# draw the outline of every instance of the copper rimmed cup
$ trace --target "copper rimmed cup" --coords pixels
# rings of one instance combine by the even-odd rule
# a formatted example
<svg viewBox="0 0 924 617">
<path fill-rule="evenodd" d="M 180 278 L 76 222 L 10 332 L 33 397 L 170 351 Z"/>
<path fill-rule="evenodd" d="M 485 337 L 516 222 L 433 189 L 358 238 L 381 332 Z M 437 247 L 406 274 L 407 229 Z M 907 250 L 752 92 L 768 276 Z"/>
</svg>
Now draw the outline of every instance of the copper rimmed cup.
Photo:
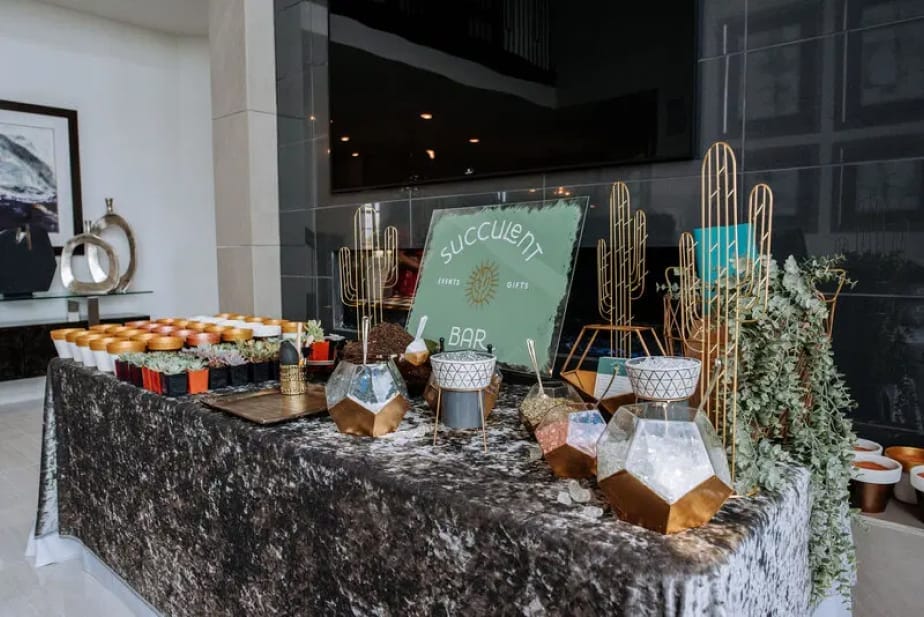
<svg viewBox="0 0 924 617">
<path fill-rule="evenodd" d="M 924 464 L 913 467 L 910 471 L 910 483 L 916 494 L 916 503 L 917 515 L 920 521 L 924 522 Z"/>
<path fill-rule="evenodd" d="M 147 346 L 150 351 L 176 351 L 182 349 L 184 342 L 183 338 L 171 336 L 156 336 L 147 341 Z"/>
<path fill-rule="evenodd" d="M 72 354 L 66 338 L 69 333 L 82 331 L 84 329 L 78 328 L 65 328 L 61 329 L 56 329 L 51 331 L 51 338 L 55 347 L 57 354 L 59 358 L 72 358 Z"/>
<path fill-rule="evenodd" d="M 901 480 L 902 472 L 902 467 L 900 463 L 890 458 L 884 456 L 871 454 L 859 454 L 854 457 L 853 464 L 853 476 L 850 482 L 850 502 L 853 507 L 859 507 L 863 513 L 880 513 L 885 510 L 892 492 L 893 486 Z"/>
<path fill-rule="evenodd" d="M 248 328 L 231 328 L 220 333 L 224 342 L 237 342 L 253 339 L 253 330 Z"/>
<path fill-rule="evenodd" d="M 910 483 L 910 470 L 914 467 L 920 465 L 924 465 L 924 448 L 911 447 L 907 446 L 892 446 L 885 449 L 884 454 L 888 457 L 897 461 L 901 464 L 903 471 L 901 480 L 894 486 L 894 495 L 896 499 L 905 503 L 914 504 L 917 500 L 913 489 Z"/>
</svg>

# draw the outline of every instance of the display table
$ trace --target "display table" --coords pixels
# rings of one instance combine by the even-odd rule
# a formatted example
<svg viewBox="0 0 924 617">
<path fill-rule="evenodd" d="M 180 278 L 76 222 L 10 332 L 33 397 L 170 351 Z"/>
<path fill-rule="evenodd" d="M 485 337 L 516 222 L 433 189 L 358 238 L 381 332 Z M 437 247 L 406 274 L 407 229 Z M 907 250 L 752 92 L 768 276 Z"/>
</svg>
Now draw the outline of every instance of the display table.
<svg viewBox="0 0 924 617">
<path fill-rule="evenodd" d="M 514 407 L 522 388 L 506 385 L 488 426 L 489 452 L 483 454 L 481 432 L 441 432 L 437 446 L 432 445 L 432 414 L 423 406 L 409 411 L 398 432 L 375 440 L 341 435 L 327 415 L 264 428 L 207 408 L 195 400 L 160 397 L 68 361 L 54 360 L 49 366 L 37 538 L 76 537 L 156 608 L 167 615 L 729 615 L 807 615 L 809 584 L 807 553 L 809 506 L 807 473 L 792 472 L 781 495 L 730 500 L 709 526 L 667 537 L 621 522 L 608 510 L 598 517 L 602 502 L 566 505 L 556 500 L 567 481 L 555 480 L 543 460 L 530 461 L 528 434 L 520 427 Z"/>
</svg>

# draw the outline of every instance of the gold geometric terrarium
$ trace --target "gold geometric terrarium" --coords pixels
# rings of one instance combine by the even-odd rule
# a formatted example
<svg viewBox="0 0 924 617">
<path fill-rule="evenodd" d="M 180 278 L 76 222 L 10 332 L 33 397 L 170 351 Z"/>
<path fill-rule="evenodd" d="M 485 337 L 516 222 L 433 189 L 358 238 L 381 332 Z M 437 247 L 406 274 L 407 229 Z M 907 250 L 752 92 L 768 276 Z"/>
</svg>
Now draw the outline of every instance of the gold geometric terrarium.
<svg viewBox="0 0 924 617">
<path fill-rule="evenodd" d="M 641 403 L 621 407 L 614 415 L 597 444 L 597 484 L 621 519 L 663 533 L 673 533 L 705 524 L 713 517 L 733 491 L 727 459 L 722 443 L 705 414 L 680 403 Z"/>
<path fill-rule="evenodd" d="M 600 412 L 590 403 L 570 403 L 560 398 L 561 403 L 549 410 L 540 422 L 535 432 L 535 437 L 542 451 L 543 456 L 555 475 L 562 478 L 589 478 L 595 476 L 596 470 L 597 442 L 606 428 L 606 422 Z"/>
<path fill-rule="evenodd" d="M 371 363 L 367 361 L 370 318 L 364 317 L 361 332 L 363 347 L 363 364 L 356 364 L 343 360 L 328 380 L 325 391 L 328 409 L 340 432 L 364 436 L 379 436 L 396 430 L 410 406 L 406 384 L 393 360 Z"/>
</svg>

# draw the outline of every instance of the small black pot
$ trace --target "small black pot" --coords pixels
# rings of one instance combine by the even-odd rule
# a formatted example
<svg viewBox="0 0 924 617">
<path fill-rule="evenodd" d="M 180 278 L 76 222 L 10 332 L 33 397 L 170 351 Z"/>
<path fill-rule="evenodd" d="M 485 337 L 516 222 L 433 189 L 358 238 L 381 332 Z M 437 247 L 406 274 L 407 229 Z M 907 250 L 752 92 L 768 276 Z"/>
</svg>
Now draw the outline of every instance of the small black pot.
<svg viewBox="0 0 924 617">
<path fill-rule="evenodd" d="M 121 360 L 116 359 L 114 362 L 114 372 L 119 381 L 127 382 L 131 382 L 130 364 Z"/>
<path fill-rule="evenodd" d="M 249 383 L 250 373 L 247 363 L 242 365 L 228 367 L 228 379 L 229 385 L 233 387 L 245 385 Z"/>
<path fill-rule="evenodd" d="M 188 390 L 188 376 L 186 372 L 168 375 L 164 373 L 162 380 L 163 395 L 170 397 L 175 397 L 187 394 Z"/>
<path fill-rule="evenodd" d="M 129 364 L 129 368 L 130 382 L 134 385 L 138 387 L 143 387 L 143 378 L 142 371 L 141 367 L 133 364 Z"/>
<path fill-rule="evenodd" d="M 209 367 L 209 380 L 208 384 L 209 390 L 215 390 L 228 387 L 229 375 L 228 367 Z"/>
<path fill-rule="evenodd" d="M 261 362 L 259 363 L 253 363 L 249 364 L 250 370 L 250 381 L 254 383 L 261 383 L 269 380 L 272 378 L 271 373 L 271 362 Z"/>
</svg>

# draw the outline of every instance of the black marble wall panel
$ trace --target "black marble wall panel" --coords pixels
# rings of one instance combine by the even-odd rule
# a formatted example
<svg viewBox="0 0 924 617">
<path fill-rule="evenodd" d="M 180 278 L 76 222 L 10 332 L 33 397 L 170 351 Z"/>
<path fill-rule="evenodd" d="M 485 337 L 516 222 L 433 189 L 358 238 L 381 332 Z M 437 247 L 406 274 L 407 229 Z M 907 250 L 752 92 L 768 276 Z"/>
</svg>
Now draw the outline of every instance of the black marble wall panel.
<svg viewBox="0 0 924 617">
<path fill-rule="evenodd" d="M 924 445 L 924 430 L 910 418 L 920 416 L 917 387 L 924 388 L 924 354 L 902 353 L 903 371 L 872 371 L 865 359 L 886 349 L 878 338 L 853 334 L 877 323 L 911 351 L 917 336 L 914 306 L 924 303 L 924 223 L 924 0 L 699 0 L 697 151 L 702 152 L 715 140 L 727 140 L 738 152 L 741 199 L 756 182 L 769 182 L 776 195 L 775 256 L 844 253 L 857 287 L 846 293 L 837 318 L 836 350 L 838 361 L 861 405 L 854 414 L 859 432 L 897 443 Z M 334 195 L 330 191 L 328 159 L 331 131 L 327 97 L 327 0 L 276 0 L 277 88 L 284 313 L 289 318 L 321 317 L 327 327 L 336 325 L 338 303 L 333 252 L 352 243 L 352 212 L 361 203 L 377 203 L 384 220 L 402 229 L 401 245 L 423 246 L 432 210 L 552 197 L 560 194 L 587 195 L 591 204 L 582 245 L 589 247 L 605 234 L 608 185 L 618 179 L 629 183 L 634 205 L 647 210 L 651 247 L 668 251 L 680 232 L 698 224 L 699 161 L 590 169 Z M 889 410 L 897 390 L 902 392 L 901 417 Z"/>
</svg>

